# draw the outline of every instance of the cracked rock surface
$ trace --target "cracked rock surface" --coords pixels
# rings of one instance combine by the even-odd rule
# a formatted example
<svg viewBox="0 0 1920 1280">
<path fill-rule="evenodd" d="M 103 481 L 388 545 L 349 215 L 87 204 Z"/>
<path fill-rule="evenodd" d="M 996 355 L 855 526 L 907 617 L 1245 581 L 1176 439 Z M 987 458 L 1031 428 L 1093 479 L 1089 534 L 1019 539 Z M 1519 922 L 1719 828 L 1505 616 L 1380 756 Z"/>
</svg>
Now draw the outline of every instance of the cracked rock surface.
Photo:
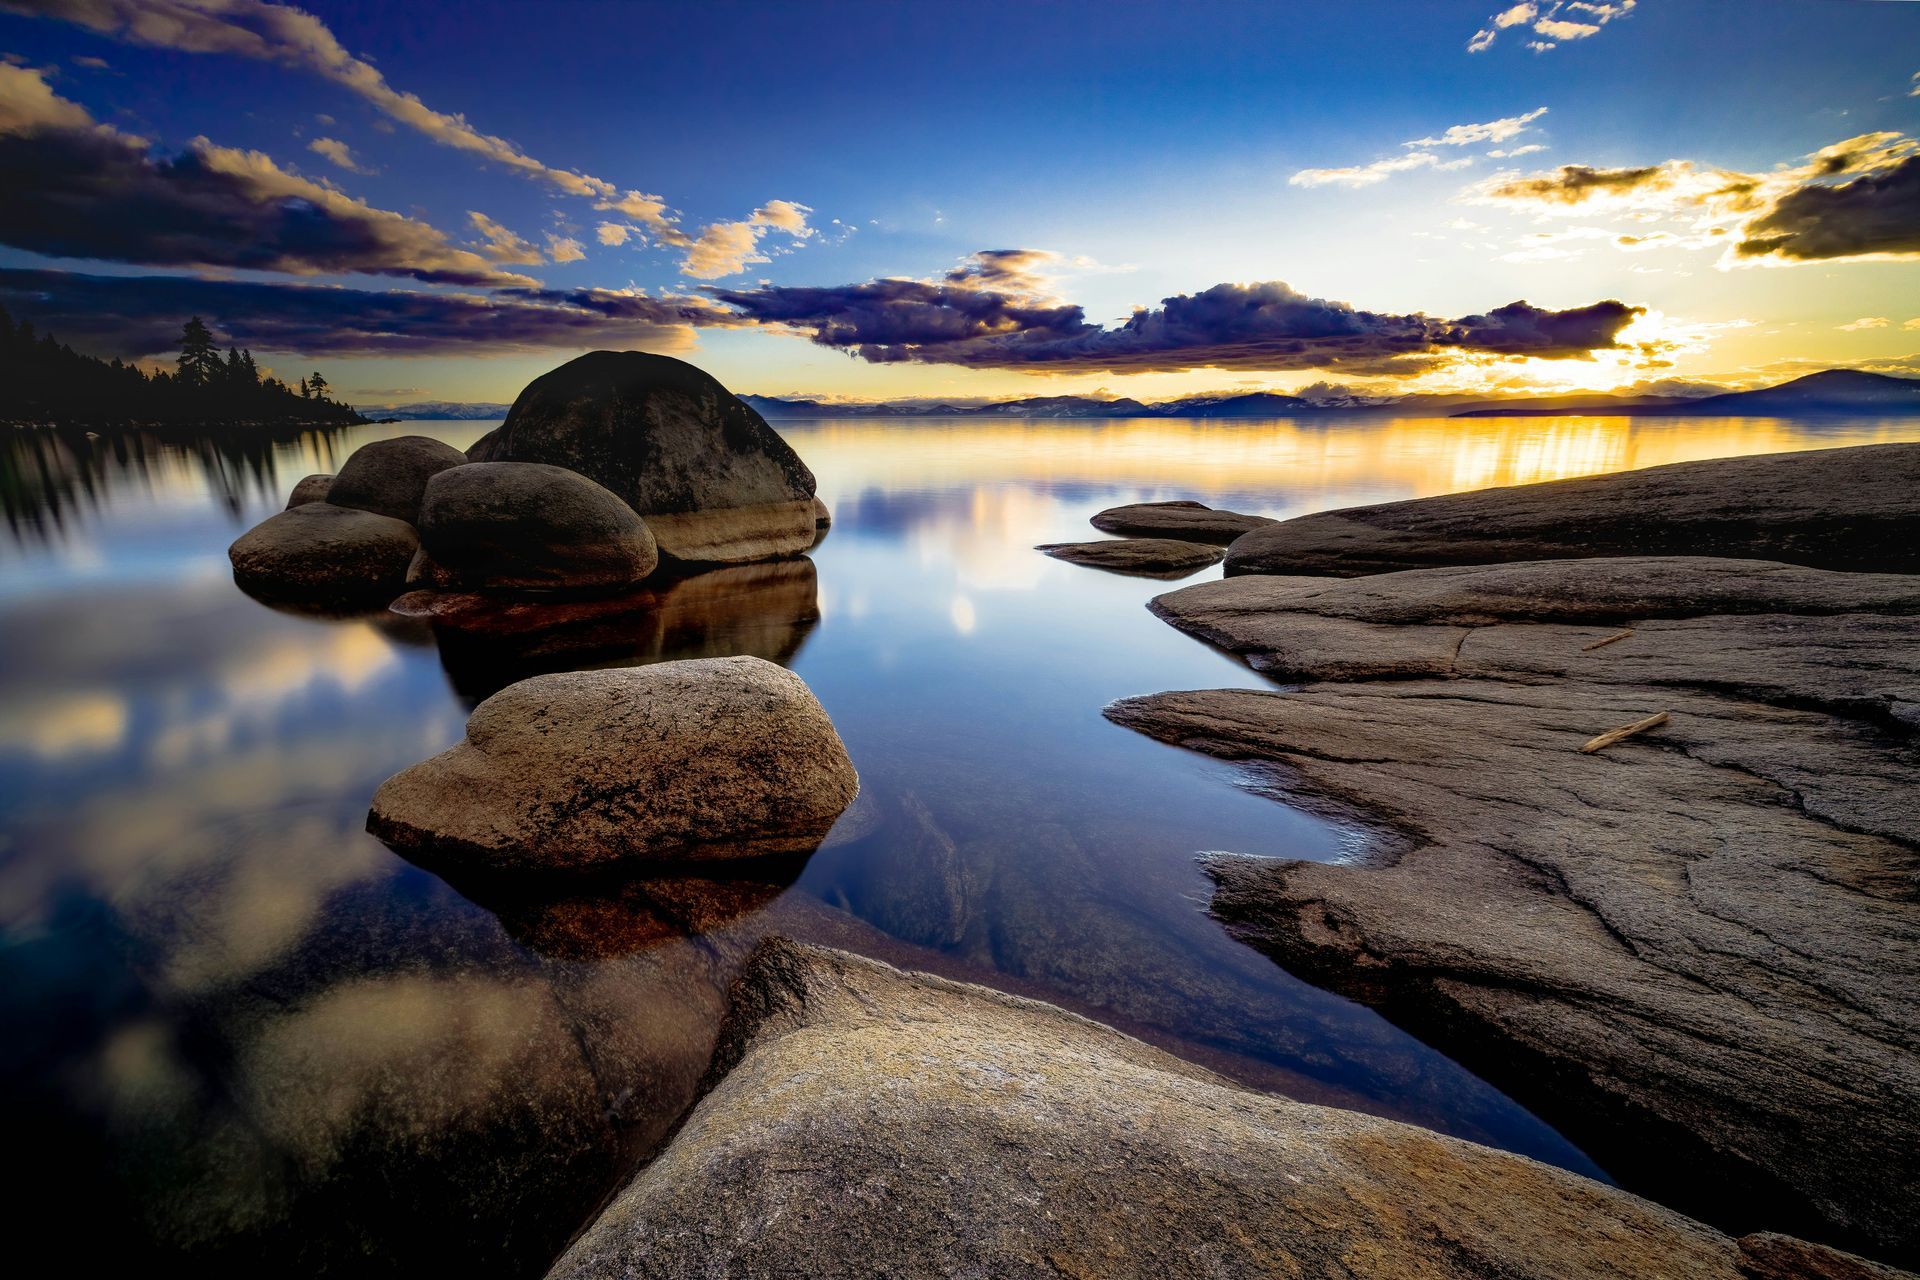
<svg viewBox="0 0 1920 1280">
<path fill-rule="evenodd" d="M 1920 700 L 1920 579 L 1708 558 L 1650 557 L 1421 570 L 1354 580 L 1238 577 L 1163 595 L 1153 607 L 1166 620 L 1302 687 L 1293 691 L 1207 690 L 1130 699 L 1108 708 L 1109 718 L 1168 742 L 1251 763 L 1301 801 L 1378 831 L 1371 862 L 1345 865 L 1213 857 L 1214 914 L 1297 973 L 1369 1002 L 1535 1108 L 1632 1185 L 1739 1230 L 1784 1226 L 1909 1262 L 1920 1250 L 1920 851 L 1920 756 L 1911 739 Z M 1665 710 L 1670 722 L 1590 756 L 1577 750 L 1586 739 Z"/>
<path fill-rule="evenodd" d="M 1778 1234 L 1736 1239 L 1631 1195 L 1545 1165 L 1394 1122 L 1253 1092 L 1096 1023 L 1048 1005 L 775 938 L 760 947 L 736 981 L 703 1098 L 667 1149 L 618 1194 L 549 1272 L 553 1279 L 735 1275 L 1085 1277 L 1345 1276 L 1383 1280 L 1647 1278 L 1890 1277 L 1894 1272 Z"/>
<path fill-rule="evenodd" d="M 1225 572 L 1353 576 L 1448 564 L 1477 564 L 1558 558 L 1682 554 L 1748 557 L 1839 569 L 1920 572 L 1920 444 L 1884 444 L 1672 464 L 1639 470 L 1314 513 L 1250 532 L 1230 546 Z"/>
</svg>

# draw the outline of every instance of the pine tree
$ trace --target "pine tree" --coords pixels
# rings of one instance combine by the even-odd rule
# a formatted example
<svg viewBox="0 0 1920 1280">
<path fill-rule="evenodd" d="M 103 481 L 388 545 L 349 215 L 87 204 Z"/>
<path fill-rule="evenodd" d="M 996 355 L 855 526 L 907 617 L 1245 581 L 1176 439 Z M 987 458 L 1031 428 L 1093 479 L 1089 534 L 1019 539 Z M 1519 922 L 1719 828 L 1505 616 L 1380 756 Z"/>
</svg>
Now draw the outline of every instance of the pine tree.
<svg viewBox="0 0 1920 1280">
<path fill-rule="evenodd" d="M 177 360 L 179 380 L 189 385 L 203 387 L 211 385 L 218 381 L 221 370 L 220 358 L 210 331 L 196 315 L 183 328 L 180 354 Z"/>
<path fill-rule="evenodd" d="M 314 371 L 306 381 L 315 399 L 325 400 L 329 385 L 318 371 Z"/>
<path fill-rule="evenodd" d="M 310 399 L 312 395 L 311 389 L 307 380 L 303 378 L 299 385 L 299 394 L 304 399 Z"/>
</svg>

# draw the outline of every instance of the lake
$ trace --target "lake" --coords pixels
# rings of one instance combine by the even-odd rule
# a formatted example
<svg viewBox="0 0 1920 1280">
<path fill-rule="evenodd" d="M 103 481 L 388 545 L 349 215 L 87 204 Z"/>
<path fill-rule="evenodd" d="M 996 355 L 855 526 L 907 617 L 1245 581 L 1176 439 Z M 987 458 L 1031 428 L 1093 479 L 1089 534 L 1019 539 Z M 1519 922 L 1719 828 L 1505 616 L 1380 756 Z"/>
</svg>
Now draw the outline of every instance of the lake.
<svg viewBox="0 0 1920 1280">
<path fill-rule="evenodd" d="M 815 471 L 835 525 L 807 560 L 725 571 L 680 583 L 645 614 L 590 619 L 542 636 L 476 642 L 387 614 L 315 618 L 259 605 L 232 585 L 225 548 L 311 471 L 331 471 L 365 440 L 417 432 L 466 447 L 492 423 L 404 423 L 245 447 L 15 434 L 0 448 L 0 1064 L 14 1110 L 17 1222 L 110 1224 L 83 1252 L 100 1267 L 187 1258 L 205 1272 L 536 1275 L 596 1205 L 660 1144 L 697 1089 L 734 970 L 758 937 L 781 932 L 1063 1004 L 1263 1090 L 1374 1111 L 1604 1177 L 1587 1156 L 1501 1093 L 1364 1008 L 1296 980 L 1213 923 L 1195 854 L 1216 849 L 1315 860 L 1363 857 L 1367 838 L 1290 806 L 1261 776 L 1148 741 L 1101 718 L 1112 699 L 1170 689 L 1266 684 L 1239 664 L 1166 627 L 1143 608 L 1168 583 L 1105 574 L 1042 557 L 1033 544 L 1095 537 L 1087 517 L 1118 502 L 1187 498 L 1270 516 L 1708 457 L 1920 438 L 1920 421 L 1573 418 L 1437 420 L 1370 417 L 1277 421 L 858 420 L 775 423 Z M 783 662 L 806 679 L 834 719 L 862 776 L 863 795 L 818 853 L 720 878 L 604 878 L 562 894 L 446 877 L 401 859 L 362 831 L 369 798 L 382 778 L 457 741 L 475 702 L 527 673 L 746 652 Z"/>
</svg>

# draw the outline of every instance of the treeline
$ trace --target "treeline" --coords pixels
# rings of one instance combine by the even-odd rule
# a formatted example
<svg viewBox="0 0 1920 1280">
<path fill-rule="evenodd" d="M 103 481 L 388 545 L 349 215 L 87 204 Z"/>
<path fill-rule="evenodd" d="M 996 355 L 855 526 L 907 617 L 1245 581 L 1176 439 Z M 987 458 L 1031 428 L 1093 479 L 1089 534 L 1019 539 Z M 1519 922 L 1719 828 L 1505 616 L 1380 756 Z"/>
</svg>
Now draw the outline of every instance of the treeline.
<svg viewBox="0 0 1920 1280">
<path fill-rule="evenodd" d="M 295 389 L 276 377 L 262 375 L 249 351 L 231 348 L 223 355 L 198 316 L 185 325 L 175 370 L 149 373 L 117 359 L 106 361 L 75 351 L 0 308 L 0 424 L 111 427 L 352 424 L 365 421 L 352 407 L 331 400 L 325 380 L 315 372 Z"/>
</svg>

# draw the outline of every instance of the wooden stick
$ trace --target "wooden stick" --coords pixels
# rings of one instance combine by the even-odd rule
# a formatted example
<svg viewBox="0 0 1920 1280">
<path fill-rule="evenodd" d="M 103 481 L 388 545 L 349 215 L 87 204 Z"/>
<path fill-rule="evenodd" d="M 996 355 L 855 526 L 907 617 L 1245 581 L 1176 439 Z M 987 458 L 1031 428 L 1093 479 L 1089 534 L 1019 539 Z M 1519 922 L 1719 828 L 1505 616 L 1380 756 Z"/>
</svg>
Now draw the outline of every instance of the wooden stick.
<svg viewBox="0 0 1920 1280">
<path fill-rule="evenodd" d="M 1602 648 L 1632 636 L 1635 632 L 1630 628 L 1592 642 L 1582 647 L 1582 651 L 1587 652 Z"/>
<path fill-rule="evenodd" d="M 1611 730 L 1592 739 L 1580 747 L 1579 751 L 1584 754 L 1594 753 L 1632 736 L 1668 723 L 1670 713 L 1662 711 L 1639 721 Z"/>
</svg>

